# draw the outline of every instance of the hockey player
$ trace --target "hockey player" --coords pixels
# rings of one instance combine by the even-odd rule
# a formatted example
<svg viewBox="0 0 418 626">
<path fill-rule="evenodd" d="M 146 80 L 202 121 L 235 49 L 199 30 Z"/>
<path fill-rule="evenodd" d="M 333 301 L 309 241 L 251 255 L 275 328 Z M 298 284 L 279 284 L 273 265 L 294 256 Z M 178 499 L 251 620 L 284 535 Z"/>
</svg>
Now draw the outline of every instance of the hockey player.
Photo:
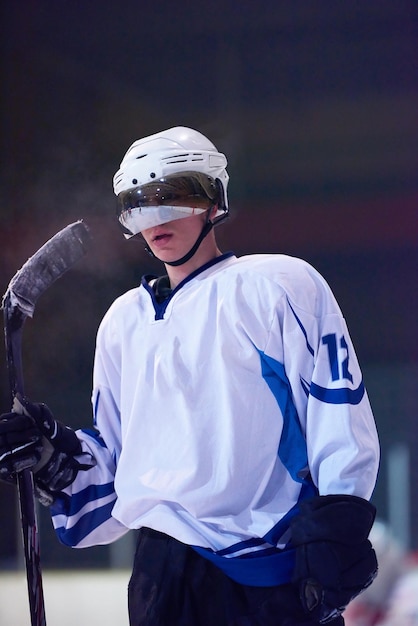
<svg viewBox="0 0 418 626">
<path fill-rule="evenodd" d="M 114 179 L 120 221 L 127 237 L 142 236 L 150 253 L 165 264 L 164 276 L 144 276 L 140 285 L 116 299 L 104 317 L 97 334 L 92 397 L 95 429 L 73 431 L 55 420 L 47 406 L 20 398 L 13 412 L 3 415 L 0 424 L 0 476 L 10 481 L 20 469 L 31 466 L 39 498 L 49 506 L 57 535 L 64 544 L 79 548 L 112 542 L 130 529 L 138 529 L 138 541 L 128 593 L 130 626 L 312 626 L 325 623 L 340 626 L 347 603 L 372 583 L 378 567 L 368 536 L 376 511 L 369 501 L 375 484 L 379 454 L 377 433 L 363 380 L 344 318 L 325 280 L 305 261 L 283 255 L 253 255 L 241 257 L 219 251 L 213 227 L 228 215 L 226 158 L 205 136 L 189 128 L 175 127 L 135 142 L 127 152 Z"/>
</svg>

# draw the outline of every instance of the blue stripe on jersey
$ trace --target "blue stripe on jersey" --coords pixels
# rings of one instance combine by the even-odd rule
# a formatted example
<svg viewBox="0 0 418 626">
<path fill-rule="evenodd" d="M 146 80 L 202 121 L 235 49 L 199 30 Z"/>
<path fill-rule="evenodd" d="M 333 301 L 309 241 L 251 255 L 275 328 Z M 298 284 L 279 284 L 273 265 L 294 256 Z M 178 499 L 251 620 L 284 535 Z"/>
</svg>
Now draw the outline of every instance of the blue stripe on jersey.
<svg viewBox="0 0 418 626">
<path fill-rule="evenodd" d="M 297 504 L 262 538 L 254 538 L 243 541 L 215 553 L 207 548 L 192 546 L 194 550 L 217 566 L 228 576 L 241 584 L 256 586 L 271 586 L 289 582 L 293 573 L 295 558 L 295 550 L 291 548 L 279 549 L 276 545 L 289 528 L 290 520 L 299 513 L 299 503 L 303 500 L 318 495 L 318 490 L 308 478 L 302 486 Z M 241 553 L 257 546 L 260 548 L 249 552 Z"/>
<path fill-rule="evenodd" d="M 150 295 L 152 300 L 155 311 L 155 321 L 162 320 L 164 317 L 165 311 L 171 299 L 185 284 L 189 282 L 195 277 L 214 265 L 219 263 L 228 258 L 235 256 L 233 251 L 228 251 L 204 264 L 192 272 L 176 286 L 168 297 L 160 303 L 156 300 L 154 289 L 149 285 L 150 281 L 157 278 L 155 275 L 146 275 L 142 277 L 141 284 Z"/>
<path fill-rule="evenodd" d="M 318 495 L 318 491 L 311 480 L 307 479 L 304 485 L 302 485 L 297 504 L 262 538 L 256 537 L 239 542 L 216 552 L 217 556 L 228 556 L 239 555 L 239 553 L 247 552 L 246 557 L 258 556 L 262 553 L 264 555 L 271 551 L 272 546 L 276 552 L 277 550 L 276 546 L 289 527 L 290 520 L 299 512 L 299 503 L 303 500 Z M 252 548 L 258 548 L 260 549 L 249 552 Z"/>
<path fill-rule="evenodd" d="M 215 553 L 221 556 L 226 556 L 236 552 L 239 552 L 263 545 L 266 543 L 264 539 L 258 538 L 250 538 L 250 539 L 234 544 L 227 548 L 220 550 Z"/>
<path fill-rule="evenodd" d="M 55 529 L 60 542 L 70 547 L 76 546 L 78 544 L 89 534 L 96 528 L 107 521 L 111 516 L 111 512 L 114 505 L 114 501 L 112 501 L 87 513 L 80 518 L 75 525 L 67 529 L 64 527 L 58 527 Z"/>
<path fill-rule="evenodd" d="M 290 383 L 286 375 L 283 364 L 270 357 L 260 350 L 259 352 L 261 363 L 262 375 L 274 396 L 280 408 L 283 418 L 283 428 L 278 450 L 279 457 L 295 482 L 304 482 L 303 476 L 305 475 L 308 465 L 306 441 L 303 435 L 299 419 L 296 408 L 293 402 Z"/>
<path fill-rule="evenodd" d="M 287 302 L 305 338 L 307 348 L 311 355 L 314 356 L 314 350 L 310 344 L 309 343 L 307 333 L 301 321 L 298 316 L 297 316 L 295 311 L 291 305 L 289 300 L 287 297 Z"/>
<path fill-rule="evenodd" d="M 310 387 L 309 383 L 300 376 L 300 381 L 302 389 L 306 396 L 307 397 L 309 397 L 309 391 Z"/>
<path fill-rule="evenodd" d="M 307 499 L 316 496 L 319 494 L 318 490 L 310 478 L 306 478 L 305 484 L 302 485 L 297 504 L 289 510 L 287 514 L 264 536 L 264 540 L 273 545 L 276 545 L 282 538 L 288 529 L 292 518 L 296 516 L 299 512 L 299 503 Z"/>
<path fill-rule="evenodd" d="M 100 389 L 99 389 L 96 397 L 93 409 L 93 423 L 96 428 L 97 425 L 97 419 L 98 409 L 100 397 Z"/>
<path fill-rule="evenodd" d="M 91 484 L 82 490 L 69 496 L 64 493 L 60 494 L 53 503 L 50 508 L 52 516 L 65 515 L 69 517 L 77 514 L 84 506 L 90 502 L 98 501 L 102 498 L 106 497 L 114 493 L 114 484 L 113 481 L 100 485 Z"/>
<path fill-rule="evenodd" d="M 234 558 L 227 558 L 220 556 L 206 548 L 192 546 L 195 551 L 205 558 L 211 561 L 218 567 L 228 576 L 240 584 L 255 586 L 272 586 L 286 583 L 290 581 L 294 569 L 295 559 L 295 550 L 291 549 L 284 551 L 270 548 L 262 557 L 258 551 L 257 553 Z"/>
<path fill-rule="evenodd" d="M 96 441 L 101 447 L 106 447 L 106 445 L 102 437 L 98 431 L 93 428 L 84 428 L 80 431 L 86 434 Z"/>
<path fill-rule="evenodd" d="M 97 392 L 93 409 L 93 424 L 96 428 L 97 424 L 97 419 L 99 404 L 101 397 L 100 388 Z M 99 442 L 101 445 L 105 446 L 104 442 L 100 435 L 98 431 L 87 430 L 87 431 L 83 429 L 84 432 L 86 432 Z M 113 396 L 108 394 L 108 400 L 110 400 L 112 404 L 112 409 L 115 416 L 118 416 L 120 422 L 120 413 L 118 408 L 114 400 Z"/>
<path fill-rule="evenodd" d="M 331 404 L 348 404 L 355 405 L 360 403 L 365 393 L 365 388 L 362 380 L 359 387 L 355 389 L 344 388 L 336 389 L 330 389 L 324 388 L 312 382 L 310 386 L 310 395 L 323 402 Z"/>
</svg>

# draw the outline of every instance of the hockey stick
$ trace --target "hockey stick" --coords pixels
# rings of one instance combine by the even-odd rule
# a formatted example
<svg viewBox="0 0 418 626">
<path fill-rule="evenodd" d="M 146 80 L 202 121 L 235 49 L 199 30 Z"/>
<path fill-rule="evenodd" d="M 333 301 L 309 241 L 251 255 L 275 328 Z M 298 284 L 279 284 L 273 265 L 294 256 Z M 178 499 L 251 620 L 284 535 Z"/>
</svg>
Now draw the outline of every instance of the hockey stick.
<svg viewBox="0 0 418 626">
<path fill-rule="evenodd" d="M 31 257 L 27 261 L 11 280 L 2 301 L 7 364 L 12 402 L 17 393 L 24 395 L 24 385 L 22 361 L 22 335 L 24 323 L 27 317 L 32 317 L 38 297 L 86 253 L 90 238 L 88 228 L 81 220 L 65 227 L 49 240 Z M 24 469 L 17 477 L 22 531 L 28 590 L 31 626 L 46 626 L 40 558 L 39 540 L 36 515 L 32 472 Z"/>
</svg>

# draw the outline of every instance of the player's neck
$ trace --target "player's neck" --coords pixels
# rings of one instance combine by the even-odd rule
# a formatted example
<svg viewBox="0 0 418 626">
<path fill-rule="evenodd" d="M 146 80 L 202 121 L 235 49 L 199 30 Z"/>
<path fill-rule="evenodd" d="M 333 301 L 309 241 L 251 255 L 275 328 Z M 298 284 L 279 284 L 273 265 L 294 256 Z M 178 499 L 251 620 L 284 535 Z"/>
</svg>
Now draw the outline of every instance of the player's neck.
<svg viewBox="0 0 418 626">
<path fill-rule="evenodd" d="M 179 266 L 175 266 L 165 265 L 170 282 L 171 288 L 173 289 L 193 272 L 212 260 L 222 254 L 217 245 L 214 237 L 207 236 L 203 241 L 194 255 L 185 263 Z"/>
</svg>

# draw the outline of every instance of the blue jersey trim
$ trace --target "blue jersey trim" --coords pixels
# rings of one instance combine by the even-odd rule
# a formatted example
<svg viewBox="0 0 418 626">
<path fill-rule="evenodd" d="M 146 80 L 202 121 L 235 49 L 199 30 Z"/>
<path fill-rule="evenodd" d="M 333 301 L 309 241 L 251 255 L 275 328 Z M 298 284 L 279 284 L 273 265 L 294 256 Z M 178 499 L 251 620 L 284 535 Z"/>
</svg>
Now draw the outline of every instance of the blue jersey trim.
<svg viewBox="0 0 418 626">
<path fill-rule="evenodd" d="M 318 490 L 308 478 L 302 486 L 297 504 L 262 538 L 254 538 L 234 544 L 228 548 L 215 552 L 207 548 L 192 546 L 195 551 L 205 558 L 209 560 L 227 575 L 238 583 L 253 586 L 274 586 L 290 582 L 295 564 L 295 549 L 288 547 L 281 550 L 275 546 L 289 528 L 291 519 L 299 513 L 299 503 L 303 500 L 318 495 Z M 238 553 L 248 549 L 260 547 L 260 549 L 240 555 Z"/>
<path fill-rule="evenodd" d="M 100 433 L 94 428 L 82 428 L 81 431 L 82 432 L 90 437 L 96 441 L 100 446 L 105 448 L 107 446 L 106 445 Z"/>
<path fill-rule="evenodd" d="M 310 386 L 310 395 L 323 402 L 331 404 L 347 404 L 356 405 L 360 403 L 364 395 L 365 391 L 363 380 L 357 389 L 344 388 L 336 389 L 330 389 L 324 388 L 312 382 Z"/>
<path fill-rule="evenodd" d="M 195 551 L 221 569 L 225 574 L 238 583 L 253 586 L 273 586 L 283 584 L 290 581 L 294 567 L 295 561 L 295 550 L 291 549 L 284 551 L 274 550 L 274 552 L 260 557 L 259 553 L 233 558 L 226 558 L 210 551 L 209 549 L 196 546 L 191 546 Z"/>
<path fill-rule="evenodd" d="M 92 511 L 82 516 L 75 525 L 68 529 L 61 527 L 56 528 L 56 532 L 59 540 L 62 544 L 72 547 L 78 544 L 95 529 L 109 519 L 115 502 L 113 501 L 97 508 Z"/>
<path fill-rule="evenodd" d="M 148 282 L 158 277 L 154 275 L 146 275 L 142 277 L 141 284 L 151 296 L 155 312 L 155 320 L 160 320 L 164 318 L 165 311 L 172 297 L 187 283 L 201 273 L 214 265 L 236 255 L 233 251 L 229 251 L 211 260 L 189 274 L 184 280 L 180 282 L 167 298 L 161 303 L 157 302 L 154 291 Z"/>
<path fill-rule="evenodd" d="M 287 298 L 287 302 L 305 338 L 307 348 L 309 352 L 313 357 L 314 355 L 314 350 L 310 344 L 308 340 L 308 336 L 306 330 L 303 325 L 299 317 L 298 317 L 289 300 L 289 298 Z"/>
<path fill-rule="evenodd" d="M 307 471 L 308 463 L 306 442 L 301 427 L 296 408 L 293 402 L 290 383 L 285 372 L 284 365 L 270 357 L 260 350 L 259 352 L 261 363 L 262 375 L 274 396 L 280 408 L 283 418 L 283 429 L 279 445 L 278 454 L 282 462 L 292 477 L 295 482 L 303 482 L 305 476 Z"/>
<path fill-rule="evenodd" d="M 69 517 L 77 514 L 84 506 L 90 502 L 97 501 L 114 493 L 114 481 L 100 485 L 93 484 L 80 491 L 69 496 L 62 492 L 56 499 L 50 508 L 52 516 L 62 515 L 63 514 Z"/>
<path fill-rule="evenodd" d="M 250 539 L 234 544 L 231 546 L 222 550 L 217 551 L 216 554 L 220 556 L 227 556 L 237 552 L 241 552 L 241 551 L 250 549 L 255 547 L 260 546 L 266 543 L 263 538 L 250 538 Z"/>
<path fill-rule="evenodd" d="M 273 545 L 276 545 L 288 529 L 291 521 L 299 512 L 299 506 L 300 502 L 318 495 L 318 490 L 312 481 L 309 474 L 303 485 L 302 485 L 297 504 L 265 535 L 264 540 Z"/>
</svg>

